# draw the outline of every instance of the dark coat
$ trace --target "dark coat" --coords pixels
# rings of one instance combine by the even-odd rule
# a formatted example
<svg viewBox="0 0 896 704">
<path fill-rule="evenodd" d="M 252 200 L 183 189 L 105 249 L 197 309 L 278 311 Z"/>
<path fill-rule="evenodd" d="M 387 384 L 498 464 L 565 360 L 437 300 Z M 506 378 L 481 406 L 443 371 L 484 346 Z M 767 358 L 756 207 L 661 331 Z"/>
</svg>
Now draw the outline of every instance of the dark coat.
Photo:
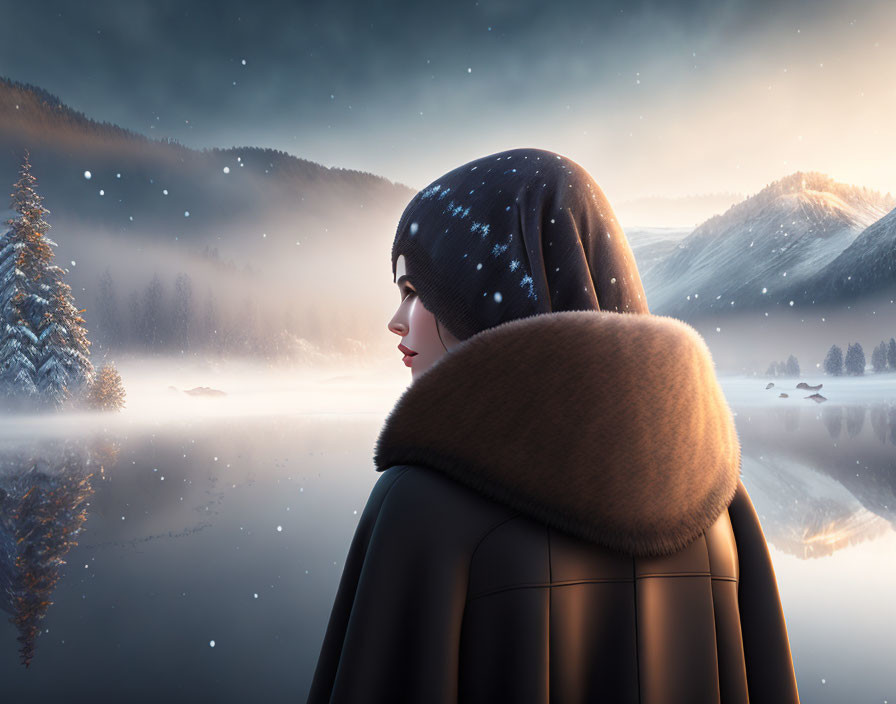
<svg viewBox="0 0 896 704">
<path fill-rule="evenodd" d="M 772 564 L 756 514 L 739 477 L 740 449 L 731 414 L 718 385 L 706 344 L 689 325 L 660 316 L 577 311 L 538 315 L 501 324 L 464 341 L 413 382 L 390 413 L 377 442 L 375 464 L 383 474 L 369 496 L 347 558 L 307 702 L 521 703 L 624 702 L 677 704 L 799 702 L 790 651 Z"/>
</svg>

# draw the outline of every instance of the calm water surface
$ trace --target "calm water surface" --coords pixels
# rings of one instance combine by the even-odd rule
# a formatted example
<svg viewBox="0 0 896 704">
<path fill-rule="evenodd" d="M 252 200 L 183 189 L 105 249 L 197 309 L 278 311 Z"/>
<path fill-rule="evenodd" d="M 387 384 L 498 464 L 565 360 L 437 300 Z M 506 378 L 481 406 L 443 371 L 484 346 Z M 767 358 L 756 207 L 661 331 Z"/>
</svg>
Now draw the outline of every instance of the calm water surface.
<svg viewBox="0 0 896 704">
<path fill-rule="evenodd" d="M 0 666 L 5 702 L 127 700 L 304 701 L 351 536 L 377 474 L 371 465 L 374 442 L 393 399 L 373 412 L 237 417 L 105 429 L 62 442 L 47 438 L 26 444 L 12 436 L 0 441 L 0 562 L 5 609 L 20 620 L 0 622 Z M 765 380 L 723 380 L 734 409 L 743 451 L 743 477 L 770 541 L 803 702 L 896 702 L 896 530 L 896 402 L 887 393 L 831 393 L 832 399 L 819 405 L 793 390 L 785 400 L 764 389 Z M 21 589 L 23 574 L 32 582 L 31 594 Z"/>
</svg>

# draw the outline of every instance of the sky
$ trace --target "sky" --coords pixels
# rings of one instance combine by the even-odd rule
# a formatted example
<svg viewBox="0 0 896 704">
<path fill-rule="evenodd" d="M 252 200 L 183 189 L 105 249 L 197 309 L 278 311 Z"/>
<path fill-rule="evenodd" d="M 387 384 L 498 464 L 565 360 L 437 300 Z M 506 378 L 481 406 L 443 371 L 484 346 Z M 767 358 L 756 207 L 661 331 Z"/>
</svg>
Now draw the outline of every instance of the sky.
<svg viewBox="0 0 896 704">
<path fill-rule="evenodd" d="M 368 171 L 419 189 L 460 164 L 508 148 L 527 146 L 558 151 L 587 168 L 613 202 L 656 196 L 672 197 L 723 192 L 751 194 L 793 171 L 820 171 L 848 183 L 896 193 L 896 177 L 888 167 L 896 148 L 896 41 L 896 3 L 889 1 L 780 0 L 685 0 L 558 2 L 511 0 L 453 2 L 330 0 L 323 2 L 122 0 L 82 3 L 36 0 L 4 3 L 0 25 L 0 75 L 42 87 L 85 115 L 155 137 L 169 137 L 193 147 L 269 146 L 322 164 Z"/>
</svg>

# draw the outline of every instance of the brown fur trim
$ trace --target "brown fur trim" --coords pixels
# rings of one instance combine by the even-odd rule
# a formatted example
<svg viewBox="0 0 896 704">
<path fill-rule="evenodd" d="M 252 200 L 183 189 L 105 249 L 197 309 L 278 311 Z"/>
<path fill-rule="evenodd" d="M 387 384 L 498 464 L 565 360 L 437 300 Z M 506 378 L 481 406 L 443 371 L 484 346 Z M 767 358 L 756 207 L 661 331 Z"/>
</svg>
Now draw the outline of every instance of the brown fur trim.
<svg viewBox="0 0 896 704">
<path fill-rule="evenodd" d="M 740 449 L 732 415 L 716 378 L 710 353 L 699 333 L 678 319 L 655 315 L 589 311 L 565 311 L 512 320 L 483 331 L 459 343 L 407 388 L 388 416 L 376 442 L 374 461 L 378 472 L 400 463 L 430 466 L 483 493 L 545 523 L 613 549 L 642 556 L 665 554 L 685 547 L 712 524 L 733 498 L 739 477 Z"/>
</svg>

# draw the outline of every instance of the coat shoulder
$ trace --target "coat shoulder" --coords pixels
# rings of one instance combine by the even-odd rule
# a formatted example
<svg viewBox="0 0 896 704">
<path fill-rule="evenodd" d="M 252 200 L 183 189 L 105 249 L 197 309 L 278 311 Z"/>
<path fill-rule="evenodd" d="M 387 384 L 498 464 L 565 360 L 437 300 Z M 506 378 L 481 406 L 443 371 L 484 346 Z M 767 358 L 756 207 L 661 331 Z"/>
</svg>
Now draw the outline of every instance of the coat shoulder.
<svg viewBox="0 0 896 704">
<path fill-rule="evenodd" d="M 448 543 L 455 543 L 456 547 L 471 551 L 496 526 L 518 514 L 515 510 L 487 497 L 432 468 L 416 465 L 397 465 L 384 470 L 371 493 L 371 502 L 378 498 L 379 507 L 376 520 L 376 530 L 396 531 L 405 547 L 409 541 L 418 542 L 422 549 L 446 548 Z"/>
</svg>

